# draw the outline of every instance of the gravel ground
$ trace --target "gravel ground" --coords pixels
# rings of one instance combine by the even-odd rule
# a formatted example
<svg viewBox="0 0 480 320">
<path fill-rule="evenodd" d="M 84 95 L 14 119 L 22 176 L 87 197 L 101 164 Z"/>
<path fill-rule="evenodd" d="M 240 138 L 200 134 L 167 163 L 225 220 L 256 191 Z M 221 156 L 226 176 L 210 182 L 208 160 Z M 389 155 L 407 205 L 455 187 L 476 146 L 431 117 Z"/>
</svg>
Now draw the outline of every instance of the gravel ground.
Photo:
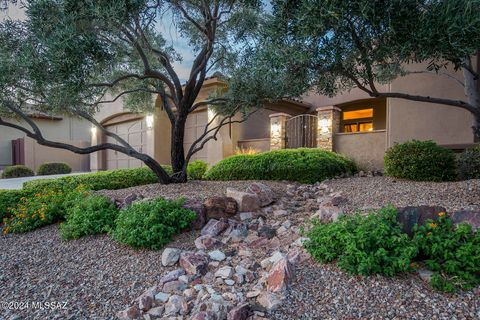
<svg viewBox="0 0 480 320">
<path fill-rule="evenodd" d="M 349 200 L 346 206 L 346 210 L 352 210 L 373 208 L 377 208 L 391 204 L 398 207 L 422 205 L 438 205 L 443 206 L 449 211 L 463 209 L 471 209 L 480 210 L 480 179 L 455 182 L 446 182 L 442 183 L 430 182 L 416 182 L 396 179 L 388 177 L 365 177 L 361 178 L 349 178 L 332 180 L 325 183 L 336 191 L 342 191 L 343 195 Z"/>
</svg>

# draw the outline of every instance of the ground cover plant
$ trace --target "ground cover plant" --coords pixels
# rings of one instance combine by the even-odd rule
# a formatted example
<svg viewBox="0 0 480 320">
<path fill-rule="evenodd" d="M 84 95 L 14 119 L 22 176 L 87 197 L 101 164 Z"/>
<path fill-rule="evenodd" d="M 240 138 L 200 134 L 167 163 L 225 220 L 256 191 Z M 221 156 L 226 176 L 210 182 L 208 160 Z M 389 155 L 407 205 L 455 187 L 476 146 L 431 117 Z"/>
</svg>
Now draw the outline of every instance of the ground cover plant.
<svg viewBox="0 0 480 320">
<path fill-rule="evenodd" d="M 116 221 L 116 227 L 111 233 L 114 239 L 121 243 L 137 248 L 148 248 L 156 250 L 160 249 L 172 240 L 172 236 L 187 228 L 196 216 L 194 212 L 182 207 L 182 201 L 173 201 L 159 198 L 155 200 L 138 202 L 133 204 L 126 209 L 121 211 Z"/>
<path fill-rule="evenodd" d="M 428 221 L 426 225 L 414 228 L 414 233 L 412 238 L 401 232 L 401 226 L 397 220 L 397 210 L 390 206 L 371 213 L 366 216 L 359 214 L 341 217 L 338 221 L 325 224 L 317 220 L 313 220 L 313 226 L 306 234 L 309 239 L 304 245 L 306 249 L 316 261 L 323 263 L 335 262 L 342 269 L 352 274 L 367 276 L 374 274 L 381 274 L 387 276 L 393 276 L 399 273 L 413 271 L 419 264 L 424 265 L 434 272 L 430 284 L 437 290 L 453 292 L 459 289 L 470 289 L 480 284 L 480 237 L 478 232 L 474 233 L 470 225 L 464 224 L 454 225 L 451 218 L 444 212 L 439 213 L 438 220 Z"/>
<path fill-rule="evenodd" d="M 444 148 L 439 146 L 433 141 L 420 141 L 414 140 L 403 143 L 397 144 L 387 150 L 384 157 L 385 173 L 390 176 L 418 181 L 450 181 L 455 179 L 455 157 L 453 151 Z"/>
<path fill-rule="evenodd" d="M 217 164 L 210 168 L 206 175 L 206 179 L 213 180 L 285 180 L 296 181 L 304 183 L 313 183 L 344 174 L 351 174 L 356 172 L 356 167 L 353 161 L 341 155 L 332 152 L 316 149 L 298 148 L 300 149 L 290 149 L 278 150 L 254 154 L 244 154 L 236 155 L 223 159 Z"/>
</svg>

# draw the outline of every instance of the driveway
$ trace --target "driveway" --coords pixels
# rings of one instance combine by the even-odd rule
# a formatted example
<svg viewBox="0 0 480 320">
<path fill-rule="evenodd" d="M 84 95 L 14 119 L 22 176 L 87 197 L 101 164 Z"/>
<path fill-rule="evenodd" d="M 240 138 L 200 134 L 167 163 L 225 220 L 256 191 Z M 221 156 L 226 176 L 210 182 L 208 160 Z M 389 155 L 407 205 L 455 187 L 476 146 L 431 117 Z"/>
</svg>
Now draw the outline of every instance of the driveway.
<svg viewBox="0 0 480 320">
<path fill-rule="evenodd" d="M 28 181 L 40 179 L 47 179 L 58 178 L 68 176 L 84 174 L 90 172 L 74 172 L 76 173 L 64 174 L 53 175 L 43 176 L 36 176 L 28 177 L 16 178 L 4 179 L 0 179 L 0 190 L 3 189 L 21 189 L 23 185 L 23 183 Z"/>
</svg>

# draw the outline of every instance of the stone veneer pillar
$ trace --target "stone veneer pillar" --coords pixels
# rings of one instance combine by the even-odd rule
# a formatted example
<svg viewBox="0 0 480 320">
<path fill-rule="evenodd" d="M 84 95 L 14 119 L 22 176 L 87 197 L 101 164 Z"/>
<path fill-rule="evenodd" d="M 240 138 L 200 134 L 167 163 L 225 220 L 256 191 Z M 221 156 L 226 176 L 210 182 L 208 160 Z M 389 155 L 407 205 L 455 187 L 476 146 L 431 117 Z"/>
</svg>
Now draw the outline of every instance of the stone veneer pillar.
<svg viewBox="0 0 480 320">
<path fill-rule="evenodd" d="M 290 117 L 290 115 L 283 113 L 274 113 L 269 116 L 270 118 L 270 150 L 274 150 L 283 149 L 286 147 L 286 122 Z"/>
<path fill-rule="evenodd" d="M 333 106 L 327 106 L 323 107 L 316 108 L 318 118 L 317 137 L 317 147 L 324 150 L 330 151 L 334 151 L 333 139 L 334 135 L 340 131 L 340 125 L 341 109 L 337 107 Z"/>
</svg>

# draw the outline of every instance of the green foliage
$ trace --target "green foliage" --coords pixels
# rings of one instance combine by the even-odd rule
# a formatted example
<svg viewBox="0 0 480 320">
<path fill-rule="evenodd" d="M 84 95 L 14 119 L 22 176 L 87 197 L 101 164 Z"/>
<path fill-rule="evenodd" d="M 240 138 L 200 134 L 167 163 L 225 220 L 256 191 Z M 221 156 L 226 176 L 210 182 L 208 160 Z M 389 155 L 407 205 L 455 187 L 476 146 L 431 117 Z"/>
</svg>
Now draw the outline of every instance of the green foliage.
<svg viewBox="0 0 480 320">
<path fill-rule="evenodd" d="M 116 221 L 116 227 L 111 233 L 114 239 L 120 242 L 136 248 L 148 248 L 156 250 L 160 249 L 166 244 L 171 241 L 173 235 L 187 228 L 196 217 L 195 213 L 181 206 L 181 202 L 162 199 L 156 199 L 156 200 L 140 202 L 135 203 L 126 209 L 121 211 Z"/>
<path fill-rule="evenodd" d="M 457 170 L 457 175 L 460 180 L 475 179 L 480 179 L 480 145 L 473 148 L 467 149 L 463 152 L 457 156 L 456 162 Z"/>
<path fill-rule="evenodd" d="M 210 168 L 205 177 L 210 180 L 281 180 L 298 181 L 304 183 L 313 183 L 337 176 L 346 173 L 350 174 L 356 172 L 356 165 L 349 159 L 336 153 L 315 149 L 311 149 L 301 148 L 299 149 L 290 149 L 278 150 L 250 155 L 235 155 L 222 160 L 217 164 Z"/>
<path fill-rule="evenodd" d="M 70 166 L 66 163 L 60 162 L 62 163 L 45 163 L 41 165 L 37 171 L 37 175 L 46 175 L 63 174 L 67 174 L 72 172 L 72 170 Z"/>
<path fill-rule="evenodd" d="M 60 225 L 60 231 L 64 239 L 75 239 L 87 235 L 109 232 L 114 227 L 115 219 L 118 213 L 115 206 L 107 197 L 91 195 L 85 198 L 79 200 L 66 210 L 66 222 Z"/>
<path fill-rule="evenodd" d="M 9 215 L 9 208 L 13 208 L 16 207 L 22 197 L 26 197 L 31 193 L 24 191 L 26 190 L 0 190 L 0 222 Z"/>
<path fill-rule="evenodd" d="M 455 179 L 455 156 L 453 151 L 441 147 L 432 141 L 418 141 L 415 140 L 395 145 L 387 150 L 384 158 L 385 162 L 385 174 L 395 177 L 418 181 L 449 181 Z"/>
<path fill-rule="evenodd" d="M 70 176 L 53 179 L 44 179 L 25 182 L 23 186 L 25 190 L 30 190 L 36 192 L 41 192 L 45 190 L 63 190 L 74 189 L 81 185 L 90 190 L 95 190 L 108 189 L 112 190 L 147 184 L 156 183 L 158 182 L 158 178 L 149 168 L 143 167 L 145 168 L 126 169 L 122 169 Z M 173 170 L 168 166 L 163 166 L 165 170 L 171 174 Z"/>
<path fill-rule="evenodd" d="M 34 171 L 29 168 L 23 165 L 12 165 L 14 166 L 9 166 L 5 167 L 2 174 L 2 178 L 12 178 L 35 176 Z"/>
<path fill-rule="evenodd" d="M 427 224 L 416 228 L 413 240 L 419 248 L 421 257 L 425 259 L 425 265 L 435 273 L 431 280 L 431 284 L 434 288 L 442 291 L 453 292 L 460 288 L 463 289 L 470 289 L 480 284 L 480 232 L 473 233 L 471 225 L 465 224 L 460 224 L 455 227 L 451 219 L 444 213 L 440 213 L 438 220 L 434 221 L 430 220 Z"/>
<path fill-rule="evenodd" d="M 208 164 L 204 161 L 200 160 L 196 160 L 194 161 L 193 161 L 188 164 L 187 173 L 189 179 L 194 180 L 202 180 L 208 168 Z"/>
<path fill-rule="evenodd" d="M 26 197 L 22 197 L 17 205 L 9 210 L 8 217 L 4 219 L 5 225 L 3 231 L 5 233 L 21 233 L 30 231 L 35 229 L 55 222 L 59 220 L 63 217 L 64 208 L 63 204 L 65 199 L 63 193 L 51 192 L 46 193 L 36 194 Z"/>
<path fill-rule="evenodd" d="M 357 215 L 341 217 L 338 222 L 323 224 L 318 221 L 313 221 L 313 228 L 306 234 L 309 239 L 305 244 L 305 248 L 316 260 L 324 263 L 336 260 L 339 267 L 351 273 L 367 276 L 373 274 L 382 274 L 388 276 L 392 276 L 399 272 L 405 272 L 411 270 L 411 262 L 417 253 L 417 247 L 412 244 L 407 235 L 401 232 L 401 228 L 396 219 L 397 211 L 392 207 L 387 207 L 367 216 Z"/>
</svg>

